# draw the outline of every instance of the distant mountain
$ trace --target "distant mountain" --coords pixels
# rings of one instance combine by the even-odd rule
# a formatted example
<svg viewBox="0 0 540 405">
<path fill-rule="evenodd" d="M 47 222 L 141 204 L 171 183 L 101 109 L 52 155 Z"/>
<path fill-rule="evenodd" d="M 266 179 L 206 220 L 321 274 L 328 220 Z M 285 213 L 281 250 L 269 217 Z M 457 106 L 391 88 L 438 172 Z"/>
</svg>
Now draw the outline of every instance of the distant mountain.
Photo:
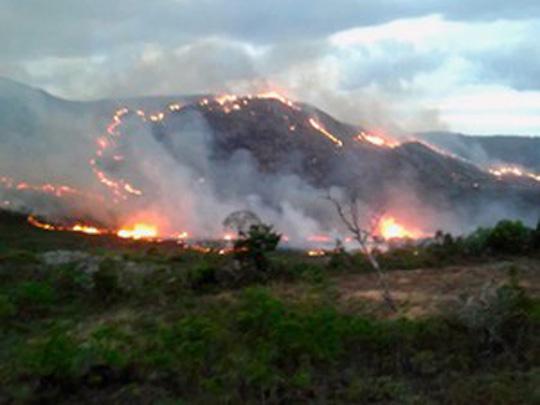
<svg viewBox="0 0 540 405">
<path fill-rule="evenodd" d="M 429 132 L 418 135 L 421 139 L 475 163 L 488 165 L 498 163 L 513 164 L 521 166 L 526 169 L 540 173 L 540 136 L 534 137 L 504 135 L 490 136 L 476 136 L 445 132 Z"/>
</svg>

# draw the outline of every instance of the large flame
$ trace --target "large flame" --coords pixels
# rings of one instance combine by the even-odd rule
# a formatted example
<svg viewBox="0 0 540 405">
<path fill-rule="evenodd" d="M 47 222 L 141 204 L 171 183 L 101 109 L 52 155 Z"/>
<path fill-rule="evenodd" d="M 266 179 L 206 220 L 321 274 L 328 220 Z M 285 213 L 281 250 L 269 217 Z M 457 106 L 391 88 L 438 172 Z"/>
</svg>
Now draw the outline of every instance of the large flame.
<svg viewBox="0 0 540 405">
<path fill-rule="evenodd" d="M 120 229 L 117 233 L 118 236 L 122 238 L 141 239 L 152 239 L 158 237 L 158 230 L 157 226 L 150 224 L 141 223 L 137 223 L 133 225 L 125 228 Z"/>
<path fill-rule="evenodd" d="M 393 216 L 389 216 L 383 218 L 380 222 L 378 232 L 380 236 L 387 240 L 392 239 L 400 239 L 409 238 L 414 239 L 420 237 L 421 235 L 418 231 L 411 229 L 406 228 L 403 224 L 399 223 Z"/>
</svg>

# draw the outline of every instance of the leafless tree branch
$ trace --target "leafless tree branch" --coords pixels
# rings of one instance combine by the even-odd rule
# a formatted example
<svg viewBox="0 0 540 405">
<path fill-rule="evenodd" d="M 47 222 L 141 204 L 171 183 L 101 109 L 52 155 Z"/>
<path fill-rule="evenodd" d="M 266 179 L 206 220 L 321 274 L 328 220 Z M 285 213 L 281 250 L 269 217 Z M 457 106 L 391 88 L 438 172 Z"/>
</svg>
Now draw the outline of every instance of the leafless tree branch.
<svg viewBox="0 0 540 405">
<path fill-rule="evenodd" d="M 375 272 L 382 292 L 383 299 L 388 308 L 395 312 L 397 311 L 397 307 L 391 294 L 385 274 L 372 251 L 372 247 L 379 243 L 380 241 L 376 234 L 377 229 L 384 214 L 382 211 L 373 213 L 368 224 L 363 226 L 359 218 L 359 209 L 357 195 L 351 194 L 348 200 L 348 215 L 346 214 L 342 203 L 337 199 L 327 189 L 326 197 L 334 206 L 338 215 L 343 223 L 347 228 L 359 245 L 362 252 L 367 258 Z"/>
</svg>

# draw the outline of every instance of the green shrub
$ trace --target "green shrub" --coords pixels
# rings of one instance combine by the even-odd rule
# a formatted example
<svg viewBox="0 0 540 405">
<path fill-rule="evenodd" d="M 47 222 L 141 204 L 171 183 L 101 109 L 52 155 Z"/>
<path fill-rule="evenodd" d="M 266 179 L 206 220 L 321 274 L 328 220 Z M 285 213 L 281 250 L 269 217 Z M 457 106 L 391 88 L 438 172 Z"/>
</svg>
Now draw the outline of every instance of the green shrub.
<svg viewBox="0 0 540 405">
<path fill-rule="evenodd" d="M 81 376 L 91 362 L 91 354 L 89 348 L 78 344 L 66 331 L 54 328 L 47 337 L 45 337 L 33 340 L 26 345 L 20 347 L 17 356 L 17 362 L 16 366 L 25 374 L 37 376 Z"/>
<path fill-rule="evenodd" d="M 520 254 L 530 249 L 532 240 L 532 234 L 531 230 L 524 226 L 521 221 L 502 220 L 492 229 L 487 237 L 487 247 L 491 249 L 493 252 L 497 252 L 509 254 Z"/>
<path fill-rule="evenodd" d="M 6 253 L 0 256 L 0 263 L 24 264 L 37 264 L 41 262 L 39 258 L 33 253 L 29 251 L 23 250 L 14 250 Z"/>
<path fill-rule="evenodd" d="M 76 263 L 69 263 L 63 265 L 57 266 L 49 270 L 49 275 L 51 279 L 51 282 L 57 290 L 59 295 L 64 298 L 71 298 L 82 297 L 91 291 L 94 286 L 94 281 L 89 273 L 83 269 Z"/>
<path fill-rule="evenodd" d="M 241 263 L 245 265 L 251 265 L 259 272 L 267 272 L 269 265 L 267 257 L 267 253 L 275 250 L 281 238 L 281 235 L 272 231 L 272 227 L 264 224 L 251 225 L 247 233 L 241 232 L 238 239 L 234 243 L 234 257 Z"/>
<path fill-rule="evenodd" d="M 112 259 L 105 259 L 100 263 L 99 268 L 92 276 L 93 283 L 95 292 L 99 298 L 108 301 L 114 300 L 120 297 L 123 292 L 120 286 L 120 280 L 118 271 L 118 263 Z"/>
<path fill-rule="evenodd" d="M 507 282 L 499 286 L 489 284 L 485 285 L 479 296 L 471 297 L 464 297 L 461 305 L 458 310 L 457 315 L 460 322 L 473 332 L 474 338 L 479 340 L 480 344 L 490 352 L 505 350 L 512 350 L 519 346 L 525 345 L 530 342 L 521 339 L 528 336 L 527 330 L 532 320 L 530 314 L 533 303 L 524 290 L 519 284 L 515 268 L 510 268 Z"/>
<path fill-rule="evenodd" d="M 193 290 L 201 292 L 207 292 L 217 287 L 219 283 L 217 275 L 217 271 L 216 267 L 208 263 L 203 263 L 202 265 L 196 268 L 189 273 L 189 285 Z"/>
<path fill-rule="evenodd" d="M 24 311 L 41 311 L 49 309 L 54 304 L 57 302 L 57 294 L 55 289 L 47 283 L 34 281 L 28 281 L 17 284 L 12 292 L 13 296 L 13 301 L 18 309 Z"/>
<path fill-rule="evenodd" d="M 8 295 L 2 294 L 0 296 L 0 320 L 3 320 L 8 319 L 12 317 L 16 314 L 16 307 Z"/>
<path fill-rule="evenodd" d="M 532 245 L 534 249 L 540 250 L 540 219 L 539 219 L 535 228 L 532 234 Z"/>
</svg>

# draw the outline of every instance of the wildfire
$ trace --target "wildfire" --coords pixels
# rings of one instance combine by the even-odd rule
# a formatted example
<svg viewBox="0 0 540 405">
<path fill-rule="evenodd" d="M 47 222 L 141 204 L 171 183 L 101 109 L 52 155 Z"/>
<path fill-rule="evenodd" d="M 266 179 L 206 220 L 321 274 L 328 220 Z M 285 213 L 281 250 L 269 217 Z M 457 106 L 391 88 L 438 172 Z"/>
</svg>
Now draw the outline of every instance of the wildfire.
<svg viewBox="0 0 540 405">
<path fill-rule="evenodd" d="M 106 230 L 97 228 L 93 226 L 89 226 L 84 224 L 76 224 L 72 226 L 66 226 L 54 225 L 47 223 L 43 222 L 32 216 L 29 216 L 27 220 L 32 225 L 39 228 L 52 231 L 65 231 L 78 232 L 95 235 L 100 234 L 106 234 L 111 232 Z"/>
<path fill-rule="evenodd" d="M 76 225 L 71 228 L 72 231 L 85 233 L 90 234 L 100 234 L 104 232 L 102 231 L 97 228 L 91 226 L 81 225 Z"/>
<path fill-rule="evenodd" d="M 325 129 L 315 118 L 310 118 L 309 121 L 310 125 L 314 128 L 320 132 L 333 142 L 339 147 L 343 147 L 343 142 L 337 138 L 332 134 Z"/>
<path fill-rule="evenodd" d="M 313 257 L 318 257 L 323 256 L 326 254 L 325 250 L 321 249 L 311 249 L 313 250 L 308 250 L 307 255 Z"/>
<path fill-rule="evenodd" d="M 360 141 L 366 141 L 374 145 L 381 147 L 394 148 L 401 145 L 398 141 L 382 135 L 378 135 L 371 133 L 362 132 L 356 136 L 356 139 Z"/>
<path fill-rule="evenodd" d="M 103 197 L 99 195 L 80 191 L 72 187 L 60 185 L 55 186 L 55 185 L 49 183 L 45 184 L 31 184 L 23 182 L 17 183 L 13 178 L 7 177 L 0 177 L 0 188 L 7 190 L 15 189 L 14 190 L 34 192 L 51 195 L 59 198 L 66 197 L 75 197 L 100 201 L 104 201 Z"/>
<path fill-rule="evenodd" d="M 504 176 L 512 176 L 529 178 L 536 181 L 540 182 L 540 175 L 532 173 L 526 172 L 518 167 L 514 166 L 498 166 L 500 167 L 489 169 L 490 173 L 499 178 L 501 178 Z"/>
<path fill-rule="evenodd" d="M 133 226 L 121 229 L 117 232 L 117 236 L 124 238 L 129 238 L 138 240 L 139 239 L 152 239 L 158 237 L 158 230 L 156 226 L 148 224 L 141 223 L 137 223 L 133 225 Z"/>
<path fill-rule="evenodd" d="M 224 235 L 223 233 L 222 239 L 225 241 L 231 241 L 235 239 L 236 237 L 234 233 L 225 233 Z"/>
<path fill-rule="evenodd" d="M 284 96 L 279 93 L 275 91 L 268 91 L 270 92 L 261 93 L 256 96 L 257 98 L 262 99 L 273 99 L 278 101 L 286 105 L 291 108 L 296 110 L 300 110 L 300 108 L 293 102 Z"/>
<path fill-rule="evenodd" d="M 387 240 L 390 239 L 398 239 L 409 238 L 414 239 L 419 237 L 420 233 L 414 230 L 408 229 L 403 225 L 397 222 L 395 218 L 390 216 L 382 219 L 379 225 L 379 231 L 380 236 Z"/>
</svg>

